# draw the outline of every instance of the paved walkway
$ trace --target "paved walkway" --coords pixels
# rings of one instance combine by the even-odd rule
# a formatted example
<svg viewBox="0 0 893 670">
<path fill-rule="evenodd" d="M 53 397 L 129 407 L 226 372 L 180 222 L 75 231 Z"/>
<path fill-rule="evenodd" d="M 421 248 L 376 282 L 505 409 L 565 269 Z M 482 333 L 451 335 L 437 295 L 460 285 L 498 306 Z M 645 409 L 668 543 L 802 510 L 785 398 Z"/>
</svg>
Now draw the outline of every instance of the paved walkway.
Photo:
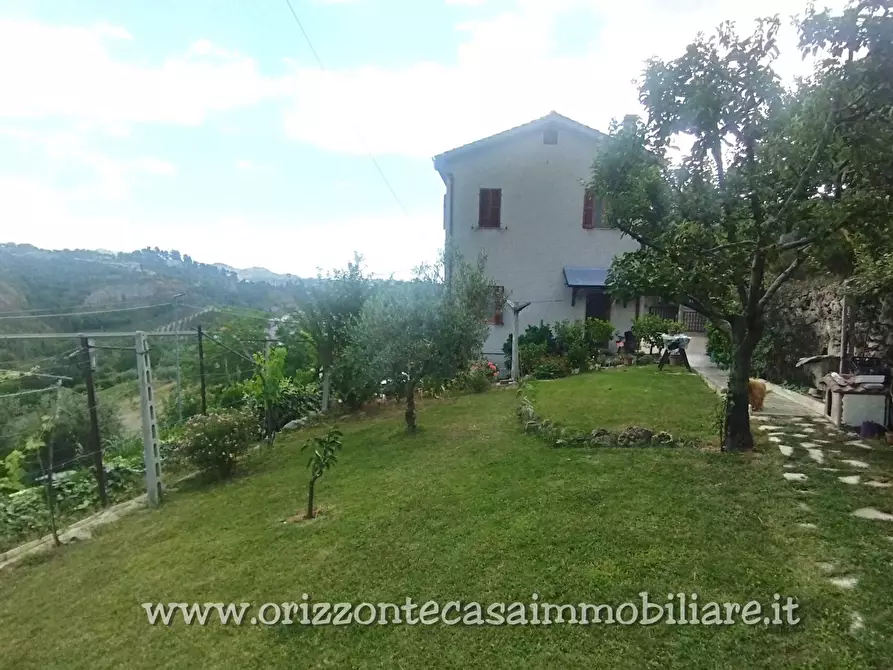
<svg viewBox="0 0 893 670">
<path fill-rule="evenodd" d="M 720 369 L 712 362 L 706 354 L 706 337 L 695 335 L 690 335 L 691 341 L 687 350 L 687 354 L 690 364 L 705 380 L 712 387 L 716 389 L 726 389 L 728 382 L 728 372 Z M 783 395 L 784 391 L 780 391 L 774 387 L 766 397 L 764 407 L 760 414 L 771 416 L 821 416 L 821 406 L 819 402 L 810 403 L 808 398 L 804 404 L 798 403 Z"/>
</svg>

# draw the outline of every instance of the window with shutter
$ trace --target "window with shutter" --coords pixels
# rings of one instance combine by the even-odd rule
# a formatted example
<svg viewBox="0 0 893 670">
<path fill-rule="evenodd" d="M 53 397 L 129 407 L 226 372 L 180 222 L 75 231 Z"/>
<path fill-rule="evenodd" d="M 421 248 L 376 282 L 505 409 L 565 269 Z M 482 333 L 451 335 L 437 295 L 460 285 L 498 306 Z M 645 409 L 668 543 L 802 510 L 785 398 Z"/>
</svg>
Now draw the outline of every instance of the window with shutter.
<svg viewBox="0 0 893 670">
<path fill-rule="evenodd" d="M 479 213 L 479 227 L 484 228 L 499 228 L 501 225 L 501 189 L 496 189 L 480 188 Z"/>
<path fill-rule="evenodd" d="M 606 213 L 606 204 L 604 198 L 598 198 L 595 203 L 595 216 L 594 227 L 599 228 L 608 228 Z"/>
<path fill-rule="evenodd" d="M 587 191 L 584 195 L 584 203 L 582 223 L 582 227 L 585 229 L 590 229 L 594 228 L 594 206 L 595 200 L 593 195 Z"/>
</svg>

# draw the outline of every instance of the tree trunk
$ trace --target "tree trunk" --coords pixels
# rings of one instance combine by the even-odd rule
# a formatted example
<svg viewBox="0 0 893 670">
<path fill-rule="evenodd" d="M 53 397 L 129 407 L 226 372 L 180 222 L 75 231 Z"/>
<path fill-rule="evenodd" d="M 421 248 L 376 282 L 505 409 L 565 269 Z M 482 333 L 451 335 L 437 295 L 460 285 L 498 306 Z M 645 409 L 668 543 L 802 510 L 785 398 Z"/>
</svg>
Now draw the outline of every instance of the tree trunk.
<svg viewBox="0 0 893 670">
<path fill-rule="evenodd" d="M 731 344 L 733 355 L 728 384 L 725 413 L 723 451 L 748 451 L 753 449 L 754 443 L 749 421 L 749 398 L 748 389 L 752 357 L 762 332 L 762 326 L 747 322 L 744 317 L 738 317 L 732 324 Z"/>
<path fill-rule="evenodd" d="M 311 478 L 309 483 L 308 500 L 308 504 L 306 518 L 310 519 L 314 518 L 314 489 L 316 478 Z"/>
<path fill-rule="evenodd" d="M 326 366 L 323 370 L 323 379 L 321 403 L 321 411 L 324 412 L 328 411 L 329 407 L 330 390 L 331 382 L 331 366 Z"/>
<path fill-rule="evenodd" d="M 411 380 L 407 382 L 406 389 L 406 406 L 405 419 L 408 432 L 413 433 L 416 431 L 416 419 L 415 396 L 415 382 Z"/>
</svg>

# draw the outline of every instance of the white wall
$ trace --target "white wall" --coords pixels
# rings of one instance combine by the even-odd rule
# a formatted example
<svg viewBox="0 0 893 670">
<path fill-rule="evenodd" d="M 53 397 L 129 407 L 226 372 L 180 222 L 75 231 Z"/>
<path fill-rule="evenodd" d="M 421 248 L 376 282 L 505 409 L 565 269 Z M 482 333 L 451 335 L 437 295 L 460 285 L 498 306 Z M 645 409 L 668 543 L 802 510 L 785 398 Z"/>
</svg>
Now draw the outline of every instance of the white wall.
<svg viewBox="0 0 893 670">
<path fill-rule="evenodd" d="M 541 130 L 518 136 L 466 155 L 453 158 L 443 170 L 448 187 L 445 208 L 445 229 L 449 224 L 449 201 L 453 203 L 452 236 L 447 229 L 447 240 L 463 255 L 472 260 L 482 250 L 487 256 L 487 272 L 497 285 L 504 286 L 507 298 L 534 302 L 521 313 L 521 331 L 529 324 L 567 319 L 582 319 L 585 315 L 585 295 L 580 295 L 571 307 L 571 289 L 564 284 L 563 267 L 574 266 L 609 268 L 615 255 L 638 248 L 638 244 L 617 230 L 582 229 L 584 193 L 583 180 L 588 180 L 597 149 L 596 139 L 561 127 L 557 145 L 544 145 Z M 501 229 L 479 229 L 477 225 L 480 188 L 502 188 Z M 493 360 L 501 365 L 501 348 L 512 329 L 511 314 L 507 310 L 504 326 L 493 326 L 484 351 L 498 354 Z M 636 305 L 631 301 L 626 308 L 616 302 L 612 309 L 612 322 L 621 333 L 629 328 Z M 452 180 L 453 193 L 448 192 Z"/>
</svg>

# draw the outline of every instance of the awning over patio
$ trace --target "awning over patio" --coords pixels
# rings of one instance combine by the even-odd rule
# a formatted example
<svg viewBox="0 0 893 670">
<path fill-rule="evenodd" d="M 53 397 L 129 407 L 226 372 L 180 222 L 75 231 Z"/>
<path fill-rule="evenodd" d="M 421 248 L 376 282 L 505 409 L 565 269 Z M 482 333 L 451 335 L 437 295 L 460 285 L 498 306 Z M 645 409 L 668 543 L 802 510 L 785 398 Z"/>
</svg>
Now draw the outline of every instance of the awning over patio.
<svg viewBox="0 0 893 670">
<path fill-rule="evenodd" d="M 573 288 L 604 288 L 606 281 L 608 272 L 608 268 L 580 267 L 565 267 L 563 268 L 566 285 Z"/>
</svg>

